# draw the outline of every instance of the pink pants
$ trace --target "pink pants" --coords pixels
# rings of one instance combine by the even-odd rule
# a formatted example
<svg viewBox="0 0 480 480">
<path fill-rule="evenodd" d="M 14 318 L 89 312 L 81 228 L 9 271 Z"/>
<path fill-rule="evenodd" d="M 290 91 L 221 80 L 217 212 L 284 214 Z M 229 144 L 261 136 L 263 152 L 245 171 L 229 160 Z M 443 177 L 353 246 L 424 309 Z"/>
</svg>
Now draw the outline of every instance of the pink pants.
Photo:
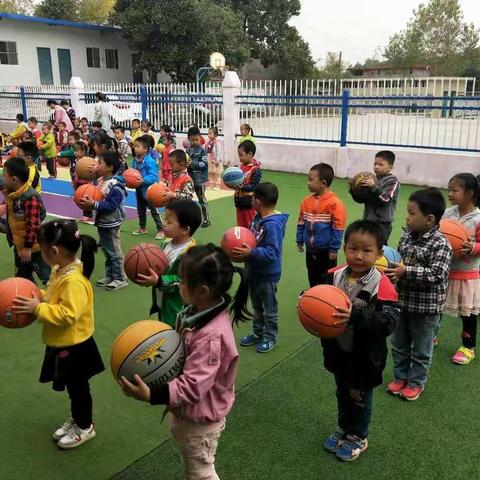
<svg viewBox="0 0 480 480">
<path fill-rule="evenodd" d="M 170 431 L 175 443 L 179 446 L 185 469 L 185 480 L 220 480 L 215 470 L 215 456 L 220 436 L 225 427 L 225 419 L 218 422 L 208 423 L 194 423 L 186 421 L 172 415 L 170 423 Z"/>
</svg>

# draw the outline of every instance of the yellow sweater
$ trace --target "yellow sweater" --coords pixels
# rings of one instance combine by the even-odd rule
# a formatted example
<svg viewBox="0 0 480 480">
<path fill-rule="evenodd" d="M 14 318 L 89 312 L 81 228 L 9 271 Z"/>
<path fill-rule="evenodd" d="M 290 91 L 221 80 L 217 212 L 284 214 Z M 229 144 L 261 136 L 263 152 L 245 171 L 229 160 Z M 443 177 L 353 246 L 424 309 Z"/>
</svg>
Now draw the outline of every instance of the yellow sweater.
<svg viewBox="0 0 480 480">
<path fill-rule="evenodd" d="M 89 281 L 83 274 L 83 267 L 79 260 L 61 269 L 56 266 L 52 270 L 47 290 L 42 292 L 44 302 L 38 305 L 35 312 L 37 320 L 43 323 L 42 339 L 45 344 L 52 347 L 63 347 L 75 345 L 84 342 L 93 335 L 94 329 L 93 296 L 93 290 Z"/>
<path fill-rule="evenodd" d="M 40 173 L 39 173 L 35 164 L 31 164 L 33 165 L 29 165 L 29 177 L 27 183 L 30 187 L 34 188 L 37 192 L 41 194 L 42 193 L 41 178 Z"/>
</svg>

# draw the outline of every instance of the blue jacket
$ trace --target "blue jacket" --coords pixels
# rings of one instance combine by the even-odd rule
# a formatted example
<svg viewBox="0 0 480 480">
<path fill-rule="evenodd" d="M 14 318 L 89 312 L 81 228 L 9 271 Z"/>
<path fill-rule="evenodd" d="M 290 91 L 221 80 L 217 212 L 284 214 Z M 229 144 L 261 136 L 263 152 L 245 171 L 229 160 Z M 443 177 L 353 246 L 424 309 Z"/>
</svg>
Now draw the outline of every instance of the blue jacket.
<svg viewBox="0 0 480 480">
<path fill-rule="evenodd" d="M 124 200 L 127 194 L 126 191 L 124 178 L 121 176 L 114 176 L 105 180 L 101 187 L 102 192 L 104 195 L 104 200 L 95 203 L 94 210 L 95 208 L 96 214 L 95 225 L 101 228 L 114 228 L 120 226 L 125 219 L 126 215 L 123 205 Z"/>
<path fill-rule="evenodd" d="M 195 186 L 199 186 L 203 185 L 208 182 L 208 159 L 206 151 L 203 146 L 199 145 L 195 147 L 189 147 L 186 152 L 190 156 L 191 162 L 188 168 L 188 172 L 193 181 Z"/>
<path fill-rule="evenodd" d="M 146 192 L 149 187 L 153 184 L 158 182 L 159 180 L 157 163 L 151 155 L 147 153 L 140 162 L 137 158 L 133 158 L 132 168 L 137 169 L 141 174 L 143 178 L 143 183 L 138 189 L 142 194 L 145 199 L 146 197 Z"/>
<path fill-rule="evenodd" d="M 246 266 L 249 277 L 258 280 L 268 282 L 277 282 L 280 280 L 282 267 L 282 252 L 284 236 L 289 215 L 281 213 L 276 213 L 267 217 L 261 218 L 258 213 L 252 222 L 250 229 L 255 234 L 257 241 L 257 247 L 252 249 L 250 258 L 247 261 Z"/>
</svg>

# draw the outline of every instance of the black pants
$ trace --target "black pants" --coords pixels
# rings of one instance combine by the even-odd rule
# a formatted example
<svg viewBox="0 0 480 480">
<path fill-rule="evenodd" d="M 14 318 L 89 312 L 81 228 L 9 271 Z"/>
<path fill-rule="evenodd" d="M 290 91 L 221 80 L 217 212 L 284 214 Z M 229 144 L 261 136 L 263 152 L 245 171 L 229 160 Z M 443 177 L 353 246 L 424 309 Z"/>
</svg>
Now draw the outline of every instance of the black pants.
<svg viewBox="0 0 480 480">
<path fill-rule="evenodd" d="M 306 263 L 310 287 L 322 284 L 327 284 L 329 281 L 327 272 L 329 270 L 337 265 L 337 259 L 333 260 L 329 258 L 329 249 L 321 249 L 314 251 L 306 251 Z"/>
<path fill-rule="evenodd" d="M 469 316 L 462 316 L 462 322 L 463 326 L 462 333 L 462 343 L 464 347 L 471 349 L 475 348 L 476 344 L 477 328 L 477 315 L 471 315 Z"/>
<path fill-rule="evenodd" d="M 33 273 L 35 272 L 43 285 L 45 286 L 50 278 L 51 268 L 43 259 L 40 252 L 31 253 L 31 261 L 28 263 L 23 263 L 20 258 L 17 249 L 14 248 L 15 276 L 27 279 L 35 283 Z"/>
<path fill-rule="evenodd" d="M 137 209 L 139 218 L 139 222 L 140 228 L 146 228 L 147 219 L 146 214 L 147 206 L 150 211 L 157 228 L 157 231 L 163 230 L 163 222 L 161 217 L 156 208 L 149 204 L 139 189 L 136 190 Z"/>
<path fill-rule="evenodd" d="M 46 159 L 47 169 L 49 173 L 50 176 L 55 177 L 57 176 L 57 170 L 56 161 L 56 157 L 52 157 L 54 158 L 48 158 Z"/>
<path fill-rule="evenodd" d="M 86 379 L 79 380 L 65 383 L 71 402 L 71 415 L 78 427 L 82 429 L 88 429 L 92 424 L 92 410 L 93 406 L 90 391 L 89 381 Z"/>
<path fill-rule="evenodd" d="M 384 234 L 384 244 L 387 245 L 392 231 L 392 223 L 390 222 L 379 222 L 383 230 Z"/>
<path fill-rule="evenodd" d="M 196 194 L 198 198 L 199 202 L 202 212 L 203 221 L 210 221 L 207 203 L 207 201 L 205 193 L 205 185 L 195 185 L 194 188 Z"/>
</svg>

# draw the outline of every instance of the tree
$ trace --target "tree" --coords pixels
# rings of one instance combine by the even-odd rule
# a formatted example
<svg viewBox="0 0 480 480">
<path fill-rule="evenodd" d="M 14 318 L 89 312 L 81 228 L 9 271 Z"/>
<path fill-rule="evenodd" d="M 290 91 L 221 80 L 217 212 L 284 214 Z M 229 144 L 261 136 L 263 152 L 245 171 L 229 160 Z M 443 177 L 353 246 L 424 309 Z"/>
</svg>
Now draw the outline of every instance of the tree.
<svg viewBox="0 0 480 480">
<path fill-rule="evenodd" d="M 113 13 L 115 4 L 115 0 L 82 0 L 79 5 L 78 10 L 78 19 L 83 22 L 99 24 L 103 24 L 107 23 L 111 14 Z"/>
<path fill-rule="evenodd" d="M 348 69 L 350 65 L 342 60 L 341 55 L 334 52 L 327 52 L 326 58 L 321 62 L 321 66 L 319 70 L 319 77 L 327 79 L 335 79 L 339 80 L 345 77 Z"/>
<path fill-rule="evenodd" d="M 76 21 L 78 18 L 77 4 L 79 3 L 74 0 L 43 0 L 35 9 L 35 15 L 48 18 Z"/>
<path fill-rule="evenodd" d="M 28 15 L 33 12 L 33 0 L 0 0 L 0 12 L 13 13 L 24 15 Z"/>
</svg>

